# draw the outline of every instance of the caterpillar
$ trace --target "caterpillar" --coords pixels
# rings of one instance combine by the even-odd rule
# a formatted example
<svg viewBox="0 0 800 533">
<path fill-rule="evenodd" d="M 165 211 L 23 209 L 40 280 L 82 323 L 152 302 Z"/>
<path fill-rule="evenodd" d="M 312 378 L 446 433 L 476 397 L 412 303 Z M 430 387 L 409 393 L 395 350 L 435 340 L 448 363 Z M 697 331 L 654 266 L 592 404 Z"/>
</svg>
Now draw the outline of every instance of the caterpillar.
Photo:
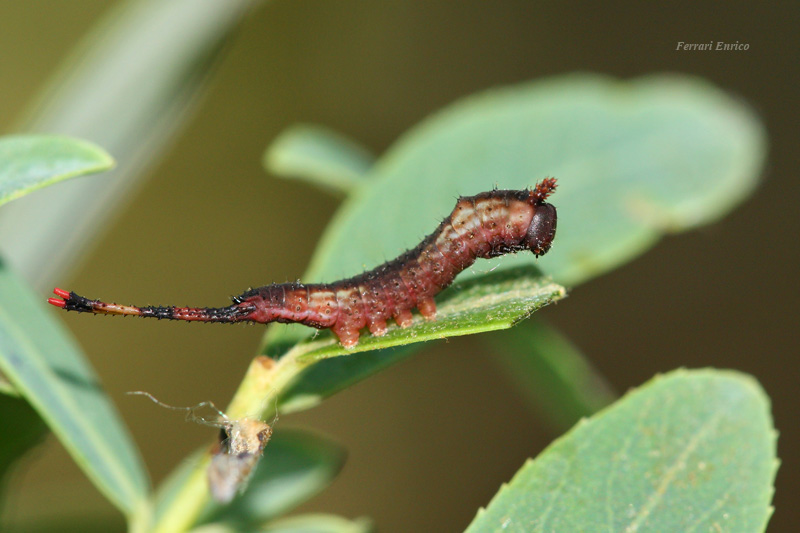
<svg viewBox="0 0 800 533">
<path fill-rule="evenodd" d="M 205 322 L 299 323 L 319 329 L 331 329 L 345 348 L 358 344 L 361 330 L 365 327 L 375 336 L 385 335 L 390 317 L 402 328 L 412 325 L 412 308 L 417 308 L 425 319 L 434 321 L 436 313 L 435 295 L 451 284 L 456 276 L 480 258 L 490 258 L 530 249 L 537 258 L 550 249 L 556 230 L 557 216 L 556 207 L 544 201 L 557 189 L 555 178 L 545 178 L 531 190 L 495 190 L 470 197 L 459 198 L 453 211 L 439 226 L 418 245 L 395 259 L 354 277 L 331 283 L 312 284 L 292 283 L 273 284 L 249 290 L 233 298 L 233 305 L 219 308 L 203 308 L 164 306 L 135 307 L 92 300 L 58 288 L 54 289 L 55 298 L 49 298 L 48 303 L 69 311 L 117 315 L 132 315 L 162 319 Z"/>
</svg>

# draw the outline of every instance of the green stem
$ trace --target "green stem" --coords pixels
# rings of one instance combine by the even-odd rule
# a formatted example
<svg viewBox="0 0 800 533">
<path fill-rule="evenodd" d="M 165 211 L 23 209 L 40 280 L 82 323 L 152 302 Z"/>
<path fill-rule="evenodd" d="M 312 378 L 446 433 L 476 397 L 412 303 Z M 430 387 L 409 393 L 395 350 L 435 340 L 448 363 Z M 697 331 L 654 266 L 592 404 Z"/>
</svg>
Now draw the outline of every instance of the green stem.
<svg viewBox="0 0 800 533">
<path fill-rule="evenodd" d="M 152 501 L 146 500 L 142 502 L 140 507 L 136 509 L 132 515 L 128 516 L 128 529 L 129 533 L 147 533 L 149 530 L 149 525 L 152 518 Z"/>
</svg>

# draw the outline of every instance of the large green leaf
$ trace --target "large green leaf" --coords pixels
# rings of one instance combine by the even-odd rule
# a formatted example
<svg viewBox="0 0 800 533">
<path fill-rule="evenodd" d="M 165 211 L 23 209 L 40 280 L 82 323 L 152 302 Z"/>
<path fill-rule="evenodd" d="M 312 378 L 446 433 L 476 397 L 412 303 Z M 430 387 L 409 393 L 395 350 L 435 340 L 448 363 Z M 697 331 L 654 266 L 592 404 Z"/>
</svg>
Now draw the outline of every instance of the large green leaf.
<svg viewBox="0 0 800 533">
<path fill-rule="evenodd" d="M 40 135 L 13 135 L 0 138 L 0 205 L 25 195 L 33 191 L 59 181 L 74 177 L 102 171 L 113 167 L 114 161 L 107 153 L 100 148 L 88 142 L 67 137 Z"/>
<path fill-rule="evenodd" d="M 145 501 L 149 490 L 146 474 L 138 454 L 116 411 L 103 390 L 97 377 L 84 359 L 65 328 L 45 310 L 45 303 L 6 267 L 0 266 L 0 369 L 22 395 L 38 412 L 85 473 L 112 502 L 129 516 Z"/>
<path fill-rule="evenodd" d="M 772 485 L 777 467 L 776 434 L 771 421 L 768 399 L 754 378 L 735 372 L 714 370 L 678 371 L 656 378 L 592 418 L 577 425 L 573 430 L 549 446 L 536 460 L 528 462 L 507 486 L 503 486 L 486 509 L 481 511 L 467 531 L 471 533 L 561 531 L 728 531 L 763 532 L 771 512 Z"/>
</svg>

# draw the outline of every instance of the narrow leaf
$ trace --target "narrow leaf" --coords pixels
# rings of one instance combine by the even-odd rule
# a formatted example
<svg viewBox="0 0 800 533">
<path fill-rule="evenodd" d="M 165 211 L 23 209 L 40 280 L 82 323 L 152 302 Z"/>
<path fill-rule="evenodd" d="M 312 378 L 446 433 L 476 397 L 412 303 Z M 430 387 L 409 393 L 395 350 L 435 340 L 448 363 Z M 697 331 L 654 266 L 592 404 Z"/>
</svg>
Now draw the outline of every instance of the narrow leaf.
<svg viewBox="0 0 800 533">
<path fill-rule="evenodd" d="M 116 506 L 129 515 L 145 500 L 148 492 L 148 482 L 138 454 L 116 411 L 103 390 L 98 379 L 62 325 L 47 312 L 43 301 L 29 290 L 22 281 L 5 267 L 0 267 L 0 369 L 22 395 L 26 398 L 56 435 L 77 463 L 94 483 Z"/>
<path fill-rule="evenodd" d="M 302 179 L 344 195 L 348 194 L 365 182 L 366 175 L 373 163 L 374 158 L 366 149 L 341 135 L 326 128 L 308 125 L 297 125 L 288 129 L 275 139 L 264 155 L 264 166 L 268 171 L 281 177 Z"/>
<path fill-rule="evenodd" d="M 40 135 L 12 135 L 0 138 L 0 205 L 25 195 L 40 188 L 69 178 L 98 172 L 112 168 L 114 164 L 113 159 L 102 149 L 88 142 L 67 137 Z"/>
<path fill-rule="evenodd" d="M 508 371 L 509 377 L 517 384 L 524 395 L 530 399 L 542 416 L 563 432 L 584 417 L 588 417 L 614 401 L 616 397 L 609 385 L 577 348 L 552 327 L 539 320 L 532 320 L 506 331 L 482 339 L 494 359 Z"/>
<path fill-rule="evenodd" d="M 18 129 L 30 132 L 55 132 L 91 140 L 114 154 L 119 164 L 108 176 L 69 181 L 56 191 L 47 190 L 13 203 L 0 211 L 0 253 L 38 290 L 49 290 L 54 283 L 85 250 L 95 235 L 105 227 L 103 221 L 118 212 L 118 203 L 127 199 L 149 166 L 156 162 L 169 142 L 185 123 L 212 66 L 222 50 L 224 40 L 245 14 L 257 2 L 253 0 L 229 0 L 222 2 L 198 2 L 194 0 L 129 0 L 115 4 L 69 56 L 59 70 L 48 82 L 49 87 L 38 96 L 36 108 Z"/>
<path fill-rule="evenodd" d="M 776 467 L 776 434 L 771 421 L 768 399 L 754 378 L 736 372 L 711 370 L 677 371 L 656 378 L 597 415 L 573 428 L 570 432 L 550 445 L 535 461 L 529 461 L 477 516 L 467 532 L 610 531 L 763 531 L 771 512 L 770 504 Z"/>
</svg>

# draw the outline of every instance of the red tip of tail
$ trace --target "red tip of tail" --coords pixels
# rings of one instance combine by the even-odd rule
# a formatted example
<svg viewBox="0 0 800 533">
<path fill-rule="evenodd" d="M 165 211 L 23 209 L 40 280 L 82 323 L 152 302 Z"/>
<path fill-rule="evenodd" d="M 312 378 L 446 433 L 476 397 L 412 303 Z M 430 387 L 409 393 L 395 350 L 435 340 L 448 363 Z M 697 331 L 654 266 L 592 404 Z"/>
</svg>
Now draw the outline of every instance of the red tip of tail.
<svg viewBox="0 0 800 533">
<path fill-rule="evenodd" d="M 54 294 L 55 294 L 60 297 L 65 299 L 69 298 L 70 294 L 70 292 L 59 288 L 54 288 Z"/>
<path fill-rule="evenodd" d="M 50 298 L 46 301 L 51 304 L 58 307 L 63 308 L 65 307 L 66 303 L 66 301 L 62 299 L 58 298 Z"/>
<path fill-rule="evenodd" d="M 64 308 L 66 304 L 66 300 L 70 298 L 70 292 L 59 288 L 55 288 L 53 292 L 60 298 L 49 298 L 48 303 L 57 307 Z"/>
</svg>

